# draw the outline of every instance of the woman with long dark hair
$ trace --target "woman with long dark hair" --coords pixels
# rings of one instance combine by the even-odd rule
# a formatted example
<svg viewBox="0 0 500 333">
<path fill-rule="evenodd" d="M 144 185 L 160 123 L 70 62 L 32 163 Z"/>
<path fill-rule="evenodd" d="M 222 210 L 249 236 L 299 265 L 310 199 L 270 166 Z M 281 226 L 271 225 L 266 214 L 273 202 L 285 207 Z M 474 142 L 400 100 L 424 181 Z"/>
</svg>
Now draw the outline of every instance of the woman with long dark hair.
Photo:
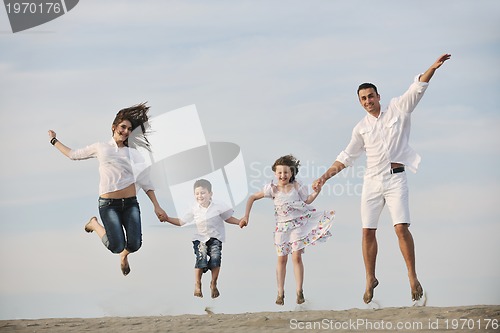
<svg viewBox="0 0 500 333">
<path fill-rule="evenodd" d="M 153 204 L 155 213 L 161 222 L 168 216 L 157 201 L 154 189 L 146 172 L 140 172 L 145 170 L 144 160 L 136 147 L 150 148 L 147 138 L 147 126 L 149 106 L 143 103 L 119 111 L 111 125 L 112 139 L 106 143 L 101 142 L 95 143 L 84 148 L 74 150 L 61 143 L 56 137 L 56 133 L 52 130 L 48 131 L 50 143 L 71 160 L 82 160 L 92 158 L 97 158 L 99 162 L 100 181 L 99 186 L 99 212 L 102 222 L 101 226 L 96 217 L 92 217 L 85 226 L 85 231 L 90 233 L 95 231 L 105 245 L 111 252 L 120 254 L 121 270 L 125 277 L 130 271 L 128 255 L 139 250 L 142 244 L 141 218 L 139 204 L 137 200 L 136 193 L 139 187 L 143 189 Z M 139 134 L 134 139 L 133 147 L 129 147 L 129 137 L 136 128 L 140 128 Z"/>
</svg>

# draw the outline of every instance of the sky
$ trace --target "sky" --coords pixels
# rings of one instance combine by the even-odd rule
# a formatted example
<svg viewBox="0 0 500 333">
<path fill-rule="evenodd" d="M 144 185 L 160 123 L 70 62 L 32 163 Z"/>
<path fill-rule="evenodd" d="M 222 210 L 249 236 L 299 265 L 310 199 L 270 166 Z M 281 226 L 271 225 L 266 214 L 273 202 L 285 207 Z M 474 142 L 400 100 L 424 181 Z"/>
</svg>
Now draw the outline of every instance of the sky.
<svg viewBox="0 0 500 333">
<path fill-rule="evenodd" d="M 152 117 L 195 104 L 207 142 L 229 142 L 239 146 L 244 162 L 249 195 L 274 178 L 269 166 L 280 156 L 291 153 L 302 161 L 298 179 L 308 185 L 323 173 L 349 141 L 352 128 L 365 114 L 356 97 L 357 86 L 364 81 L 376 83 L 383 104 L 406 91 L 416 74 L 423 73 L 441 54 L 450 53 L 452 57 L 437 71 L 412 117 L 411 146 L 423 157 L 417 174 L 408 173 L 411 214 L 418 276 L 428 295 L 428 306 L 453 306 L 500 303 L 500 212 L 500 175 L 494 170 L 500 162 L 500 112 L 496 98 L 500 76 L 500 2 L 494 0 L 476 1 L 283 1 L 134 1 L 86 0 L 58 19 L 25 31 L 12 34 L 5 9 L 0 9 L 0 136 L 4 153 L 0 171 L 0 319 L 30 318 L 202 314 L 207 307 L 218 313 L 366 308 L 362 301 L 365 282 L 361 248 L 360 195 L 364 166 L 364 158 L 329 181 L 312 206 L 337 211 L 331 240 L 307 250 L 303 257 L 305 268 L 304 292 L 307 302 L 301 307 L 294 305 L 295 284 L 290 260 L 285 287 L 286 303 L 282 308 L 273 304 L 276 296 L 273 206 L 271 200 L 256 201 L 247 229 L 227 224 L 217 300 L 209 299 L 209 278 L 204 276 L 204 299 L 193 297 L 194 278 L 191 230 L 158 223 L 146 194 L 138 193 L 142 213 L 143 247 L 130 257 L 131 273 L 123 278 L 118 257 L 105 249 L 96 236 L 85 233 L 82 226 L 97 213 L 98 179 L 97 160 L 70 161 L 49 144 L 47 131 L 52 128 L 62 142 L 73 149 L 110 139 L 113 116 L 121 109 L 147 100 Z M 376 302 L 382 307 L 412 306 L 407 274 L 388 213 L 385 209 L 379 222 Z M 167 191 L 157 191 L 160 202 L 168 214 L 178 214 Z M 234 217 L 243 217 L 246 199 L 236 204 Z"/>
</svg>

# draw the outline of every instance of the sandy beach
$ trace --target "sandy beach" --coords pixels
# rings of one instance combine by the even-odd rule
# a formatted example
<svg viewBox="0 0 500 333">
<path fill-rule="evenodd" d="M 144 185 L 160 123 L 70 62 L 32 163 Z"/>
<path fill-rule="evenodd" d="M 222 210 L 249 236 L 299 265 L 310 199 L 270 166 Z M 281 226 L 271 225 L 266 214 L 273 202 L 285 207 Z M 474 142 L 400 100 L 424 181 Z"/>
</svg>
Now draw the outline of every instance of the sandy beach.
<svg viewBox="0 0 500 333">
<path fill-rule="evenodd" d="M 354 309 L 338 311 L 305 311 L 273 312 L 230 314 L 214 314 L 208 311 L 206 315 L 190 315 L 168 316 L 81 318 L 68 318 L 25 320 L 0 320 L 0 332 L 105 332 L 148 332 L 235 332 L 239 333 L 248 332 L 290 332 L 299 331 L 316 332 L 323 331 L 346 332 L 386 332 L 393 331 L 416 332 L 500 332 L 500 305 L 478 305 L 476 306 L 444 307 L 414 307 L 386 308 L 374 310 L 366 309 Z"/>
</svg>

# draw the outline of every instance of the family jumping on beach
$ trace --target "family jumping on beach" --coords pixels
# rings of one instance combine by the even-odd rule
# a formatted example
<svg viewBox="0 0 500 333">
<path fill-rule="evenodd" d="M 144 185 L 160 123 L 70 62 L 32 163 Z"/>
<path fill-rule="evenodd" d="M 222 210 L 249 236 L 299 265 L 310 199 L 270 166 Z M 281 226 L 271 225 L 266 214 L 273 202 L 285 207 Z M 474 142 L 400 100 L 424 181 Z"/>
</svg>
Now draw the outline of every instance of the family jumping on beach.
<svg viewBox="0 0 500 333">
<path fill-rule="evenodd" d="M 296 286 L 296 304 L 305 303 L 303 287 L 304 267 L 302 256 L 305 248 L 330 239 L 335 210 L 318 211 L 311 204 L 318 196 L 324 184 L 331 178 L 353 163 L 362 153 L 366 152 L 366 168 L 361 199 L 362 250 L 366 274 L 366 283 L 363 300 L 367 305 L 373 300 L 374 290 L 379 284 L 375 271 L 378 246 L 376 235 L 380 214 L 387 204 L 402 255 L 407 267 L 411 296 L 413 302 L 422 301 L 425 306 L 425 293 L 416 273 L 414 240 L 410 231 L 409 192 L 405 170 L 416 172 L 421 158 L 409 145 L 412 113 L 423 96 L 434 73 L 452 55 L 443 53 L 423 74 L 418 74 L 405 93 L 391 100 L 387 106 L 382 107 L 380 103 L 381 98 L 375 85 L 371 83 L 362 83 L 357 90 L 358 101 L 367 113 L 353 129 L 350 142 L 324 174 L 313 182 L 310 188 L 296 180 L 300 165 L 299 159 L 290 154 L 279 157 L 272 165 L 275 179 L 268 182 L 261 191 L 251 194 L 248 199 L 244 216 L 240 219 L 233 216 L 234 210 L 226 204 L 215 199 L 211 183 L 205 179 L 196 180 L 193 184 L 193 197 L 185 200 L 196 201 L 184 217 L 170 217 L 162 208 L 156 197 L 155 190 L 147 172 L 139 172 L 147 167 L 143 157 L 136 148 L 152 150 L 147 137 L 148 132 L 149 108 L 144 103 L 120 110 L 111 125 L 111 139 L 106 142 L 98 142 L 80 149 L 72 149 L 61 143 L 52 129 L 48 131 L 50 143 L 63 154 L 73 160 L 97 158 L 99 165 L 99 189 L 98 206 L 101 224 L 96 216 L 90 218 L 84 228 L 87 233 L 95 232 L 108 250 L 120 256 L 120 269 L 125 276 L 131 272 L 128 256 L 139 250 L 142 244 L 141 214 L 136 192 L 142 188 L 151 202 L 158 220 L 178 226 L 193 224 L 195 228 L 192 240 L 195 257 L 195 283 L 194 296 L 203 297 L 201 280 L 204 273 L 211 271 L 211 297 L 216 298 L 220 295 L 217 284 L 221 266 L 222 245 L 225 241 L 225 223 L 237 225 L 241 228 L 250 225 L 250 213 L 255 201 L 264 198 L 273 199 L 275 220 L 274 243 L 278 259 L 276 268 L 277 288 L 276 304 L 283 305 L 285 301 L 284 288 L 288 255 L 291 255 Z M 132 132 L 139 133 L 131 139 Z"/>
</svg>

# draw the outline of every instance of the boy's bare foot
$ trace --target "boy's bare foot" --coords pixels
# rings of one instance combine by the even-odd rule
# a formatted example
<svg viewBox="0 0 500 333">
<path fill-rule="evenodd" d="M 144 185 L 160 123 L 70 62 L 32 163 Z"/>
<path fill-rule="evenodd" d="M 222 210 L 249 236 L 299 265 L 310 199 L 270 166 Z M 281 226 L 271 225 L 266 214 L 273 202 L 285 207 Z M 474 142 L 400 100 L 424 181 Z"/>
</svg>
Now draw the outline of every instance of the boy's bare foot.
<svg viewBox="0 0 500 333">
<path fill-rule="evenodd" d="M 93 224 L 96 223 L 97 223 L 97 219 L 94 215 L 87 223 L 84 228 L 86 232 L 91 233 L 94 231 L 94 227 Z"/>
<path fill-rule="evenodd" d="M 130 272 L 131 271 L 130 268 L 128 261 L 128 254 L 126 255 L 121 255 L 121 270 L 124 276 L 127 276 Z"/>
<path fill-rule="evenodd" d="M 412 297 L 412 301 L 417 301 L 421 299 L 424 293 L 423 288 L 418 280 L 416 280 L 413 284 L 412 282 L 411 291 Z"/>
<path fill-rule="evenodd" d="M 203 298 L 202 289 L 201 291 L 202 285 L 201 287 L 201 282 L 196 282 L 195 285 L 194 296 L 197 297 Z"/>
<path fill-rule="evenodd" d="M 219 290 L 217 288 L 216 283 L 213 283 L 212 281 L 211 286 L 211 296 L 212 298 L 216 298 L 220 296 Z"/>
<path fill-rule="evenodd" d="M 371 302 L 373 298 L 374 290 L 378 285 L 379 283 L 377 279 L 375 278 L 371 283 L 367 283 L 367 287 L 364 294 L 363 299 L 366 304 L 370 303 Z"/>
<path fill-rule="evenodd" d="M 275 303 L 278 305 L 284 305 L 284 298 L 285 298 L 284 294 L 280 295 L 279 293 L 278 295 Z"/>
<path fill-rule="evenodd" d="M 305 302 L 304 293 L 303 295 L 303 290 L 299 290 L 301 291 L 297 292 L 297 304 L 303 304 Z"/>
</svg>

